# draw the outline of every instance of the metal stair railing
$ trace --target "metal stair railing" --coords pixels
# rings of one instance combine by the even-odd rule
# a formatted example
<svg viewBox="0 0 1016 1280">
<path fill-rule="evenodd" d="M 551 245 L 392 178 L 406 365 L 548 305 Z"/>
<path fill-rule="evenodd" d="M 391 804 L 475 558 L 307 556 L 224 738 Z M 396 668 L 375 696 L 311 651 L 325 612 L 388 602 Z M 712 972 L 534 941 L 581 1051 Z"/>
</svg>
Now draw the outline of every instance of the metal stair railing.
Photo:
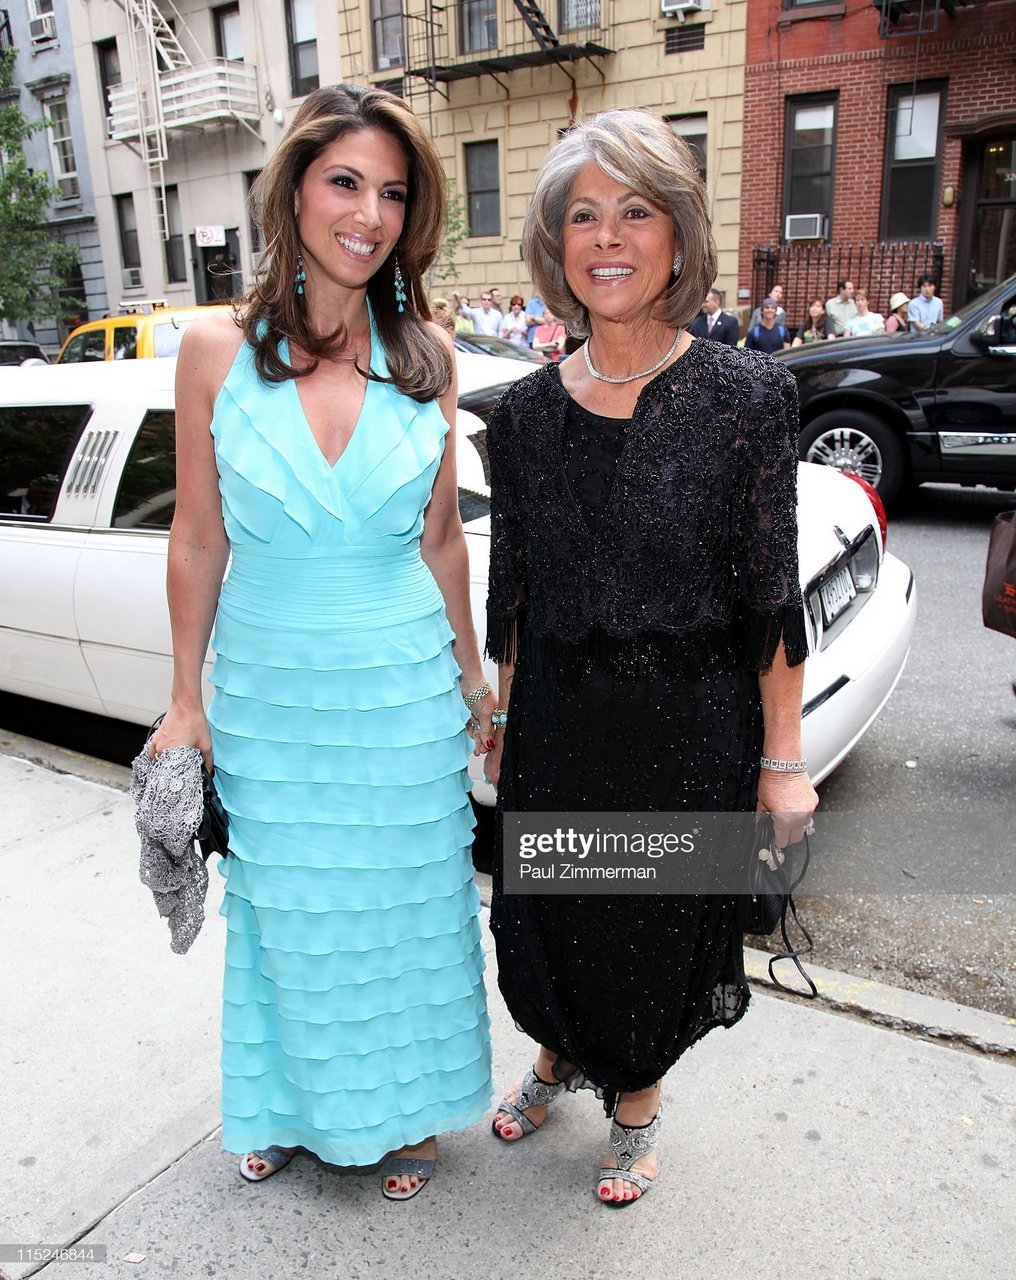
<svg viewBox="0 0 1016 1280">
<path fill-rule="evenodd" d="M 550 25 L 544 13 L 535 0 L 514 0 L 515 6 L 534 37 L 541 50 L 558 47 L 560 43 L 559 38 Z"/>
</svg>

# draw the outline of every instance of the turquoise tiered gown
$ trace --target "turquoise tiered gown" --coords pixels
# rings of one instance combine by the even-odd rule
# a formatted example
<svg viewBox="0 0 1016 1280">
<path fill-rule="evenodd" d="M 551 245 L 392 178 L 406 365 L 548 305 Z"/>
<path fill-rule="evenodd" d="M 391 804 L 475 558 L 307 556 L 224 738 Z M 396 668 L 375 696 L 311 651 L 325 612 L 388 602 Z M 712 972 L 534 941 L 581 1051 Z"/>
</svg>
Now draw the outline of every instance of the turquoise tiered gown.
<svg viewBox="0 0 1016 1280">
<path fill-rule="evenodd" d="M 292 379 L 274 386 L 259 380 L 245 342 L 218 396 L 212 424 L 224 518 L 233 554 L 216 617 L 210 713 L 216 777 L 230 820 L 230 855 L 223 863 L 227 928 L 223 1021 L 223 1146 L 238 1153 L 275 1144 L 305 1147 L 336 1165 L 365 1165 L 432 1134 L 467 1126 L 480 1118 L 491 1100 L 490 1047 L 465 768 L 470 745 L 443 597 L 419 552 L 424 513 L 443 453 L 447 424 L 436 403 L 419 404 L 384 384 L 369 382 L 359 422 L 340 460 L 329 467 L 311 431 Z M 385 355 L 375 333 L 371 368 L 386 377 Z"/>
</svg>

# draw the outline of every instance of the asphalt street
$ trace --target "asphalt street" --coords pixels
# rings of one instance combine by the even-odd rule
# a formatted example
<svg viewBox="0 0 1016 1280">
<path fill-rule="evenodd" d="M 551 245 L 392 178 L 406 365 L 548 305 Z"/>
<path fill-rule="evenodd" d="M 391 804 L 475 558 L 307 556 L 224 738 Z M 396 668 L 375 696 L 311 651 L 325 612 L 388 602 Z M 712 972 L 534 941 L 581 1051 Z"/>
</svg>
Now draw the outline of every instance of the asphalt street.
<svg viewBox="0 0 1016 1280">
<path fill-rule="evenodd" d="M 891 820 L 895 855 L 908 870 L 905 894 L 859 894 L 801 901 L 816 940 L 815 959 L 822 964 L 926 994 L 944 995 L 975 1007 L 1011 1015 L 1016 1009 L 1016 847 L 1003 837 L 977 853 L 993 865 L 989 885 L 1012 884 L 1010 894 L 988 890 L 972 876 L 967 893 L 942 895 L 933 886 L 967 854 L 961 834 L 965 820 L 988 816 L 993 832 L 1016 831 L 1016 696 L 1016 642 L 982 627 L 979 599 L 993 515 L 1016 506 L 1013 494 L 925 485 L 905 511 L 889 519 L 888 548 L 912 567 L 918 586 L 918 623 L 908 666 L 890 702 L 858 747 L 820 789 L 822 810 L 868 811 L 871 846 L 844 851 L 845 856 L 872 861 L 887 855 L 879 836 L 879 815 Z M 940 815 L 943 838 L 927 839 L 928 815 Z M 915 835 L 908 840 L 905 817 L 913 814 Z"/>
</svg>

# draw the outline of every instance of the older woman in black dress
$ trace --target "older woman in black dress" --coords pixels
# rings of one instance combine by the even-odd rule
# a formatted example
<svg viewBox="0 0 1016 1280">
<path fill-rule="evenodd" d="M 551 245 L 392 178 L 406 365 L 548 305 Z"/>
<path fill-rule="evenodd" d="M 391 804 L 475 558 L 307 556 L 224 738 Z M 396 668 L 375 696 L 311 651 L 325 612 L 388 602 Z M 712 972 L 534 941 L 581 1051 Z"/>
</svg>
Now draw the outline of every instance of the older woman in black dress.
<svg viewBox="0 0 1016 1280">
<path fill-rule="evenodd" d="M 715 262 L 703 188 L 689 151 L 664 122 L 643 111 L 614 109 L 572 129 L 551 151 L 538 177 L 524 232 L 524 250 L 537 292 L 586 344 L 561 364 L 548 364 L 511 387 L 487 427 L 494 503 L 487 650 L 500 664 L 501 728 L 486 771 L 499 785 L 499 811 L 771 811 L 781 846 L 797 841 L 817 802 L 801 755 L 801 688 L 807 647 L 796 554 L 796 387 L 790 373 L 770 358 L 691 338 L 684 330 L 714 278 Z M 613 1116 L 609 1146 L 597 1177 L 597 1197 L 608 1206 L 628 1206 L 650 1189 L 655 1174 L 662 1076 L 699 1037 L 741 1018 L 748 1001 L 735 896 L 551 896 L 505 893 L 498 858 L 492 912 L 502 992 L 518 1025 L 540 1044 L 533 1070 L 507 1094 L 494 1120 L 495 1135 L 510 1143 L 536 1132 L 551 1101 L 567 1087 L 593 1086 Z"/>
</svg>

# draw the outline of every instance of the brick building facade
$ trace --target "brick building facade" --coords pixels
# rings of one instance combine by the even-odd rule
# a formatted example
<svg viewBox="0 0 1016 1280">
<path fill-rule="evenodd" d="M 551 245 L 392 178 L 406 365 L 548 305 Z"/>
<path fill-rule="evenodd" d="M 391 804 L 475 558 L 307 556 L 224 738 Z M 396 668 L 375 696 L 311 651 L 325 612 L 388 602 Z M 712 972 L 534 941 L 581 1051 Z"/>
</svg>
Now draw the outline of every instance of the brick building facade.
<svg viewBox="0 0 1016 1280">
<path fill-rule="evenodd" d="M 915 292 L 917 273 L 933 268 L 941 274 L 940 293 L 953 309 L 1016 270 L 1016 2 L 1012 0 L 926 0 L 925 4 L 838 0 L 759 0 L 749 6 L 746 51 L 739 288 L 742 300 L 784 277 L 792 322 L 803 315 L 811 297 L 831 297 L 840 275 L 872 290 L 871 308 L 885 312 L 890 291 Z M 806 240 L 787 239 L 802 232 L 816 232 Z"/>
</svg>

